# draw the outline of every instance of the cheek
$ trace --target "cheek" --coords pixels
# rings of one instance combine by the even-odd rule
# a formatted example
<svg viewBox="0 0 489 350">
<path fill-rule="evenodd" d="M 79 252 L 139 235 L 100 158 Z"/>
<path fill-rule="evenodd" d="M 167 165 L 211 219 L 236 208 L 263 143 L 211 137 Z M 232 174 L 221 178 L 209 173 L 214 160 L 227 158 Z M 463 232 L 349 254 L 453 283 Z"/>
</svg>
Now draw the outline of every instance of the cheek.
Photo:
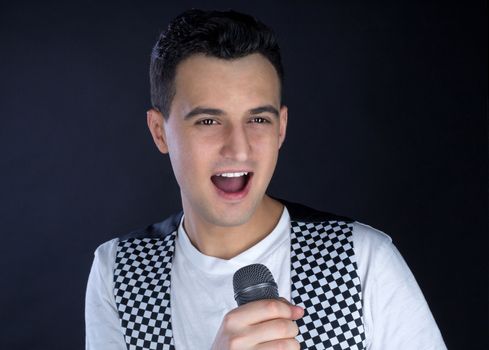
<svg viewBox="0 0 489 350">
<path fill-rule="evenodd" d="M 262 170 L 264 170 L 263 174 L 266 178 L 271 177 L 275 168 L 277 162 L 278 156 L 279 146 L 278 139 L 269 137 L 267 138 L 262 138 L 253 143 L 253 152 L 255 160 L 259 163 Z"/>
<path fill-rule="evenodd" d="M 260 146 L 272 151 L 279 149 L 280 139 L 280 134 L 279 125 L 277 122 L 275 125 L 263 126 L 258 125 L 250 127 L 248 131 L 248 135 L 254 144 L 259 144 Z"/>
<path fill-rule="evenodd" d="M 278 135 L 272 134 L 272 135 L 264 133 L 254 133 L 250 139 L 251 143 L 254 153 L 260 158 L 276 158 L 279 148 L 279 140 Z"/>
<path fill-rule="evenodd" d="M 210 152 L 206 151 L 206 147 L 205 144 L 189 137 L 183 138 L 184 137 L 173 140 L 172 147 L 170 150 L 170 157 L 175 174 L 178 178 L 178 182 L 182 185 L 184 183 L 192 183 L 199 182 L 195 180 L 200 179 L 206 172 L 209 167 L 209 159 Z"/>
<path fill-rule="evenodd" d="M 171 163 L 175 176 L 180 187 L 185 186 L 185 183 L 189 182 L 190 175 L 188 174 L 193 173 L 194 160 L 195 156 L 193 154 L 191 144 L 188 143 L 183 135 L 175 134 L 175 133 L 167 140 L 169 151 L 169 155 Z"/>
</svg>

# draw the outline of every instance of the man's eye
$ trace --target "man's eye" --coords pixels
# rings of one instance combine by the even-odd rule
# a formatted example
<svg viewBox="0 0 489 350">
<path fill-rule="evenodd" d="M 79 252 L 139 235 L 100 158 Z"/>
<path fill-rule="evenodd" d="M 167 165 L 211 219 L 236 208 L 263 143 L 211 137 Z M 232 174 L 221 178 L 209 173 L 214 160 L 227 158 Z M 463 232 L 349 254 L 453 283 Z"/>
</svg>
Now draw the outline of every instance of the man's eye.
<svg viewBox="0 0 489 350">
<path fill-rule="evenodd" d="M 264 123 L 268 123 L 268 120 L 266 118 L 260 117 L 253 117 L 252 120 L 253 123 L 263 124 Z"/>
<path fill-rule="evenodd" d="M 203 119 L 205 120 L 200 120 L 198 123 L 198 124 L 203 125 L 211 125 L 216 124 L 216 121 L 212 119 Z"/>
</svg>

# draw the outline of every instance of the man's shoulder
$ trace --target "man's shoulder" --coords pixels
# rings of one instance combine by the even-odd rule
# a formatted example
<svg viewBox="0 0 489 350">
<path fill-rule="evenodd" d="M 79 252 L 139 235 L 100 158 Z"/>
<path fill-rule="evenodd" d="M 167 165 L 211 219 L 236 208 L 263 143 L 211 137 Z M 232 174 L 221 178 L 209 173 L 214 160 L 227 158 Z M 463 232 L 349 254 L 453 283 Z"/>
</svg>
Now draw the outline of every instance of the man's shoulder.
<svg viewBox="0 0 489 350">
<path fill-rule="evenodd" d="M 181 219 L 184 212 L 178 212 L 168 217 L 164 220 L 160 222 L 154 223 L 145 227 L 145 228 L 135 230 L 126 234 L 122 235 L 117 239 L 120 241 L 126 241 L 132 239 L 161 239 L 169 235 L 177 230 Z"/>
<path fill-rule="evenodd" d="M 388 245 L 392 243 L 391 237 L 385 233 L 373 227 L 346 216 L 336 214 L 320 210 L 298 203 L 291 202 L 281 199 L 275 198 L 285 205 L 290 215 L 290 219 L 297 222 L 314 223 L 322 223 L 334 221 L 339 222 L 343 222 L 351 225 L 353 236 L 355 241 L 362 245 L 370 245 L 376 247 L 384 245 Z"/>
<path fill-rule="evenodd" d="M 364 249 L 368 248 L 374 251 L 378 249 L 383 247 L 387 247 L 392 245 L 392 239 L 389 235 L 382 231 L 371 226 L 361 222 L 355 221 L 353 224 L 353 235 L 356 246 L 364 246 Z"/>
<path fill-rule="evenodd" d="M 111 271 L 119 248 L 126 242 L 133 243 L 134 240 L 141 240 L 145 239 L 156 240 L 162 240 L 169 235 L 176 231 L 180 222 L 183 212 L 179 212 L 168 217 L 164 220 L 147 226 L 144 228 L 138 229 L 111 239 L 99 245 L 96 249 L 94 254 L 95 256 L 95 262 L 96 268 L 106 271 Z"/>
<path fill-rule="evenodd" d="M 351 223 L 355 222 L 351 218 L 344 216 L 316 209 L 303 204 L 298 203 L 289 201 L 282 199 L 274 198 L 283 204 L 287 209 L 289 213 L 291 220 L 301 222 L 315 223 L 319 223 L 331 221 L 341 221 L 347 223 Z"/>
</svg>

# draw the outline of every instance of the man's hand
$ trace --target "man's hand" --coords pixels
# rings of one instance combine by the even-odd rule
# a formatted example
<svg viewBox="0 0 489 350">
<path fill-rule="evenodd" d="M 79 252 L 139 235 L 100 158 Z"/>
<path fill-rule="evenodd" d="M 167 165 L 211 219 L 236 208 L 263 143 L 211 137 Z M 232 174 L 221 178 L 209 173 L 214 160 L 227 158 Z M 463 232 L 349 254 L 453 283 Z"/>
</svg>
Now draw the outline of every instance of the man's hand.
<svg viewBox="0 0 489 350">
<path fill-rule="evenodd" d="M 252 350 L 300 349 L 300 343 L 294 338 L 298 333 L 298 327 L 294 321 L 302 317 L 304 313 L 303 307 L 291 305 L 284 297 L 277 300 L 273 299 L 253 301 L 232 310 L 226 314 L 217 333 L 216 337 L 213 344 L 212 350 Z"/>
</svg>

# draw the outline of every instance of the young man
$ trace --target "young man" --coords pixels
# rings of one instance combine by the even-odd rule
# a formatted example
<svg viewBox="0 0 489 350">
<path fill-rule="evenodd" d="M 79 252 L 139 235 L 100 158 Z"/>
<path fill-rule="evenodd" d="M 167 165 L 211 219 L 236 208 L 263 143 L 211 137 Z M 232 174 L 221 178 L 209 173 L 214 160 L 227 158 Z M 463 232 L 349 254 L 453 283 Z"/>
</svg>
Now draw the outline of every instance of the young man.
<svg viewBox="0 0 489 350">
<path fill-rule="evenodd" d="M 168 154 L 181 192 L 183 212 L 144 229 L 105 243 L 97 249 L 88 284 L 86 302 L 86 323 L 87 349 L 402 349 L 446 349 L 440 333 L 414 277 L 387 235 L 357 222 L 270 197 L 266 193 L 286 133 L 287 107 L 282 104 L 281 95 L 283 72 L 278 44 L 271 30 L 249 16 L 233 12 L 190 10 L 175 18 L 153 49 L 150 73 L 153 108 L 147 112 L 147 124 L 160 153 Z M 238 307 L 233 297 L 232 276 L 237 269 L 253 263 L 262 263 L 270 269 L 277 283 L 281 299 L 255 301 Z"/>
</svg>

